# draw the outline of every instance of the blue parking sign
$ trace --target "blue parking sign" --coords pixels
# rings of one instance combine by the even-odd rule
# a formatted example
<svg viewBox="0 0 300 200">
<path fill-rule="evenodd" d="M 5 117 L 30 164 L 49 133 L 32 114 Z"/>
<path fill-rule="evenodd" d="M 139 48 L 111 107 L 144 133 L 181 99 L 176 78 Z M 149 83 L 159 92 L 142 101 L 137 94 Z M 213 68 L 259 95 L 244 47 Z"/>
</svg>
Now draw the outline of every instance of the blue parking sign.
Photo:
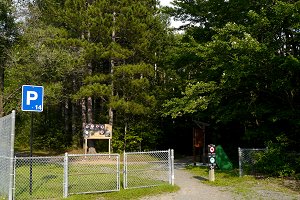
<svg viewBox="0 0 300 200">
<path fill-rule="evenodd" d="M 27 111 L 42 112 L 43 110 L 43 102 L 44 90 L 43 86 L 24 85 L 22 87 L 22 111 Z"/>
</svg>

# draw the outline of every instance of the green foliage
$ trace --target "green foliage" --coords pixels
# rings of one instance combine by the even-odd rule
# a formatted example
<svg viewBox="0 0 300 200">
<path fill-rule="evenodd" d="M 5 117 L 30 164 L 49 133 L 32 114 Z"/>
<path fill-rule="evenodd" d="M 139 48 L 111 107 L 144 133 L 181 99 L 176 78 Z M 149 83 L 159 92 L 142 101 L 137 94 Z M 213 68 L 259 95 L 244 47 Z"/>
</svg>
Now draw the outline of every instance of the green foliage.
<svg viewBox="0 0 300 200">
<path fill-rule="evenodd" d="M 8 54 L 9 51 L 12 46 L 17 39 L 18 35 L 18 30 L 16 24 L 15 19 L 12 12 L 13 11 L 12 4 L 13 2 L 8 0 L 5 1 L 1 0 L 0 3 L 0 116 L 4 116 L 4 108 L 5 100 L 4 102 L 5 97 L 4 93 L 5 77 L 5 66 L 9 57 Z"/>
<path fill-rule="evenodd" d="M 284 177 L 289 176 L 293 176 L 296 174 L 294 173 L 299 173 L 299 161 L 297 161 L 297 155 L 294 153 L 289 152 L 289 142 L 286 136 L 282 134 L 282 136 L 277 137 L 277 141 L 278 142 L 274 143 L 270 141 L 267 145 L 267 150 L 265 153 L 259 154 L 257 156 L 257 160 L 255 164 L 255 168 L 260 172 L 267 175 Z"/>
<path fill-rule="evenodd" d="M 223 142 L 225 138 L 236 138 L 240 144 L 262 146 L 265 141 L 272 140 L 281 133 L 285 133 L 292 150 L 299 146 L 300 121 L 299 117 L 300 103 L 299 20 L 299 1 L 268 0 L 258 1 L 196 1 L 178 0 L 174 1 L 175 8 L 163 8 L 172 16 L 192 24 L 184 27 L 184 34 L 173 34 L 166 28 L 168 15 L 162 14 L 157 1 L 139 0 L 130 1 L 96 0 L 92 1 L 80 0 L 44 0 L 32 2 L 25 10 L 29 13 L 21 17 L 19 29 L 22 34 L 20 40 L 10 49 L 18 34 L 10 5 L 1 1 L 0 8 L 1 38 L 0 45 L 1 55 L 7 66 L 5 70 L 4 107 L 5 113 L 15 109 L 20 110 L 20 87 L 25 84 L 43 85 L 45 89 L 45 110 L 36 121 L 38 141 L 44 141 L 48 148 L 56 148 L 80 143 L 82 138 L 81 130 L 86 116 L 95 123 L 108 123 L 108 109 L 113 109 L 114 116 L 113 127 L 115 135 L 114 148 L 121 151 L 126 144 L 129 149 L 146 148 L 155 148 L 155 143 L 161 138 L 168 138 L 169 133 L 161 131 L 171 129 L 191 127 L 187 122 L 197 118 L 210 123 L 210 136 Z M 22 127 L 17 132 L 18 144 L 22 144 L 22 139 L 28 139 L 29 131 L 27 114 L 21 114 L 19 119 Z M 177 125 L 174 118 L 182 123 Z M 39 127 L 52 127 L 48 129 Z"/>
<path fill-rule="evenodd" d="M 213 82 L 206 83 L 201 81 L 194 84 L 191 83 L 187 85 L 185 91 L 182 95 L 185 95 L 181 98 L 174 98 L 170 100 L 167 100 L 165 104 L 162 106 L 164 107 L 163 116 L 167 116 L 170 115 L 174 118 L 181 116 L 185 114 L 190 114 L 196 112 L 203 111 L 201 110 L 206 110 L 210 102 L 212 97 L 208 94 L 212 92 L 212 91 L 216 89 L 216 84 Z"/>
<path fill-rule="evenodd" d="M 167 12 L 176 18 L 189 21 L 191 25 L 185 27 L 185 32 L 171 52 L 168 63 L 178 76 L 177 80 L 182 81 L 178 92 L 173 97 L 166 101 L 163 116 L 188 116 L 205 119 L 213 125 L 213 129 L 220 137 L 220 141 L 230 135 L 246 145 L 253 145 L 262 146 L 264 142 L 274 138 L 284 132 L 293 148 L 300 142 L 298 137 L 299 131 L 299 111 L 300 105 L 299 78 L 299 1 L 262 1 L 256 2 L 234 1 L 192 1 L 178 0 L 174 2 L 175 8 L 168 8 Z M 208 84 L 215 84 L 207 90 L 204 95 L 193 91 L 191 96 L 187 89 L 197 87 L 197 83 Z M 224 132 L 224 127 L 241 130 L 236 133 L 230 130 Z M 204 101 L 199 100 L 205 96 Z"/>
<path fill-rule="evenodd" d="M 162 21 L 160 12 L 156 7 L 157 2 L 141 1 L 115 1 L 107 0 L 103 1 L 67 0 L 43 1 L 35 1 L 29 4 L 23 4 L 27 13 L 20 22 L 22 33 L 21 41 L 10 51 L 10 61 L 8 65 L 5 93 L 8 97 L 5 102 L 5 111 L 15 108 L 19 111 L 21 84 L 44 85 L 45 91 L 44 112 L 39 115 L 35 123 L 35 147 L 41 149 L 62 149 L 74 144 L 80 144 L 82 137 L 81 131 L 82 123 L 86 122 L 82 116 L 86 114 L 93 123 L 107 123 L 109 107 L 113 109 L 116 117 L 114 121 L 114 129 L 116 129 L 116 139 L 124 140 L 124 134 L 122 130 L 125 124 L 129 124 L 128 129 L 129 133 L 126 137 L 128 144 L 140 143 L 142 139 L 141 134 L 130 132 L 135 124 L 152 124 L 149 119 L 157 105 L 154 93 L 154 78 L 155 74 L 153 65 L 160 59 L 164 51 L 163 47 L 166 43 L 166 24 Z M 26 123 L 30 118 L 25 114 L 20 116 L 21 127 L 17 132 L 18 144 L 22 144 L 21 139 L 29 136 L 29 128 Z M 92 105 L 85 105 L 87 98 Z M 145 125 L 148 132 L 150 125 Z M 26 130 L 25 134 L 21 134 L 22 130 Z M 116 145 L 121 149 L 124 145 Z M 84 106 L 88 107 L 85 112 Z"/>
<path fill-rule="evenodd" d="M 124 134 L 125 130 L 121 126 L 114 129 L 112 144 L 114 151 L 121 153 L 125 150 L 128 151 L 132 151 L 151 150 L 155 149 L 160 139 L 161 135 L 161 131 L 159 128 L 158 124 L 155 123 L 154 118 L 143 116 L 144 119 L 132 117 L 131 119 L 126 121 L 128 126 L 126 131 L 126 135 Z"/>
<path fill-rule="evenodd" d="M 18 33 L 18 32 L 15 21 L 12 11 L 12 2 L 10 1 L 5 1 L 1 0 L 0 3 L 0 62 L 2 66 L 6 57 L 7 51 L 12 45 L 15 40 L 16 40 Z"/>
</svg>

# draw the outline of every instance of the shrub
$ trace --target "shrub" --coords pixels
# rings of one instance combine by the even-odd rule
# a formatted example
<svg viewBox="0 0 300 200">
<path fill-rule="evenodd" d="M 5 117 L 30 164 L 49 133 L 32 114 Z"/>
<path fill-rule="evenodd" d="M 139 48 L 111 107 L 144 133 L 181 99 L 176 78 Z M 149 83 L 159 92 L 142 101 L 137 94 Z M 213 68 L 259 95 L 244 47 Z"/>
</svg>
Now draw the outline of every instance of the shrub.
<svg viewBox="0 0 300 200">
<path fill-rule="evenodd" d="M 299 157 L 297 161 L 297 157 L 295 153 L 291 153 L 287 151 L 288 147 L 288 144 L 286 136 L 280 136 L 276 138 L 278 142 L 274 143 L 270 140 L 267 144 L 267 150 L 266 152 L 261 154 L 257 154 L 257 161 L 255 164 L 255 168 L 258 172 L 269 175 L 274 176 L 286 177 L 287 176 L 295 176 L 296 172 L 297 172 L 300 164 L 299 160 Z"/>
</svg>

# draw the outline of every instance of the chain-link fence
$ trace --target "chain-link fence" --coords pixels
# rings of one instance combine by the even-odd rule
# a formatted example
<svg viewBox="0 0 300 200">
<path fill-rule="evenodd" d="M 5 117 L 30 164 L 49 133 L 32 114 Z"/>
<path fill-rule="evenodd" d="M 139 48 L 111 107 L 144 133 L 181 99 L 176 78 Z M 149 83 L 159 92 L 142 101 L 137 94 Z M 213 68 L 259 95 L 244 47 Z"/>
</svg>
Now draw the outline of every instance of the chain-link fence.
<svg viewBox="0 0 300 200">
<path fill-rule="evenodd" d="M 172 149 L 167 151 L 163 151 L 141 152 L 128 152 L 124 153 L 124 189 L 133 188 L 137 188 L 155 186 L 168 183 L 174 185 L 174 153 Z"/>
<path fill-rule="evenodd" d="M 63 198 L 63 186 L 64 164 L 64 156 L 57 156 L 55 157 L 21 157 L 15 158 L 15 174 L 14 195 L 14 199 L 27 200 L 36 199 L 59 198 Z"/>
<path fill-rule="evenodd" d="M 3 199 L 7 199 L 11 200 L 12 198 L 13 173 L 13 163 L 14 147 L 15 125 L 15 111 L 11 111 L 13 112 L 11 114 L 4 117 L 0 118 L 0 198 Z"/>
<path fill-rule="evenodd" d="M 71 194 L 94 193 L 100 192 L 119 191 L 120 189 L 120 172 L 119 168 L 120 164 L 118 154 L 91 154 L 71 155 L 65 154 L 65 156 L 45 157 L 29 157 L 15 158 L 15 184 L 14 186 L 15 190 L 14 195 L 15 199 L 25 200 L 40 199 L 55 199 L 65 197 Z"/>
<path fill-rule="evenodd" d="M 244 175 L 255 175 L 257 172 L 255 166 L 259 156 L 260 155 L 266 151 L 266 149 L 256 149 L 242 148 L 238 148 L 239 162 L 239 175 L 240 177 Z"/>
<path fill-rule="evenodd" d="M 86 154 L 70 155 L 66 153 L 65 156 L 45 157 L 14 157 L 14 183 L 12 189 L 14 199 L 21 200 L 46 199 L 58 199 L 65 198 L 72 194 L 96 193 L 118 191 L 120 190 L 120 158 L 119 154 Z M 168 183 L 174 185 L 174 153 L 172 149 L 167 151 L 138 152 L 132 153 L 124 153 L 124 188 L 135 188 L 155 186 Z"/>
</svg>

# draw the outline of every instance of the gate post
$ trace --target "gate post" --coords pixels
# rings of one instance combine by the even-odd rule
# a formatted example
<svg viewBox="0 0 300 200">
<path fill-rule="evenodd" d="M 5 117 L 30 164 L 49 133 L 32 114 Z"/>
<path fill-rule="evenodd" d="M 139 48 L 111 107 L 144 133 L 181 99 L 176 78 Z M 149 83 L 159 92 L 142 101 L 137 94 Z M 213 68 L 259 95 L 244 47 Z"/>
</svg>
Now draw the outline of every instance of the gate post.
<svg viewBox="0 0 300 200">
<path fill-rule="evenodd" d="M 169 169 L 169 184 L 174 185 L 174 151 L 173 149 L 169 149 L 168 152 Z"/>
<path fill-rule="evenodd" d="M 175 150 L 171 149 L 171 183 L 173 187 L 174 185 L 174 177 L 175 179 L 174 174 L 174 151 Z"/>
<path fill-rule="evenodd" d="M 124 150 L 123 159 L 123 185 L 124 189 L 127 189 L 127 155 L 125 151 Z"/>
<path fill-rule="evenodd" d="M 239 161 L 239 177 L 242 177 L 242 172 L 243 174 L 242 169 L 242 152 L 240 147 L 238 147 L 238 151 Z"/>
<path fill-rule="evenodd" d="M 15 118 L 16 112 L 17 111 L 13 110 L 11 116 L 11 135 L 10 140 L 11 138 L 10 145 L 10 157 L 9 174 L 10 172 L 9 181 L 9 191 L 8 198 L 9 200 L 13 200 L 13 196 L 14 180 L 15 175 L 14 172 L 14 149 L 15 131 Z"/>
<path fill-rule="evenodd" d="M 63 190 L 63 198 L 67 198 L 68 196 L 68 153 L 65 153 L 64 160 L 64 176 L 63 187 L 64 185 Z"/>
</svg>

